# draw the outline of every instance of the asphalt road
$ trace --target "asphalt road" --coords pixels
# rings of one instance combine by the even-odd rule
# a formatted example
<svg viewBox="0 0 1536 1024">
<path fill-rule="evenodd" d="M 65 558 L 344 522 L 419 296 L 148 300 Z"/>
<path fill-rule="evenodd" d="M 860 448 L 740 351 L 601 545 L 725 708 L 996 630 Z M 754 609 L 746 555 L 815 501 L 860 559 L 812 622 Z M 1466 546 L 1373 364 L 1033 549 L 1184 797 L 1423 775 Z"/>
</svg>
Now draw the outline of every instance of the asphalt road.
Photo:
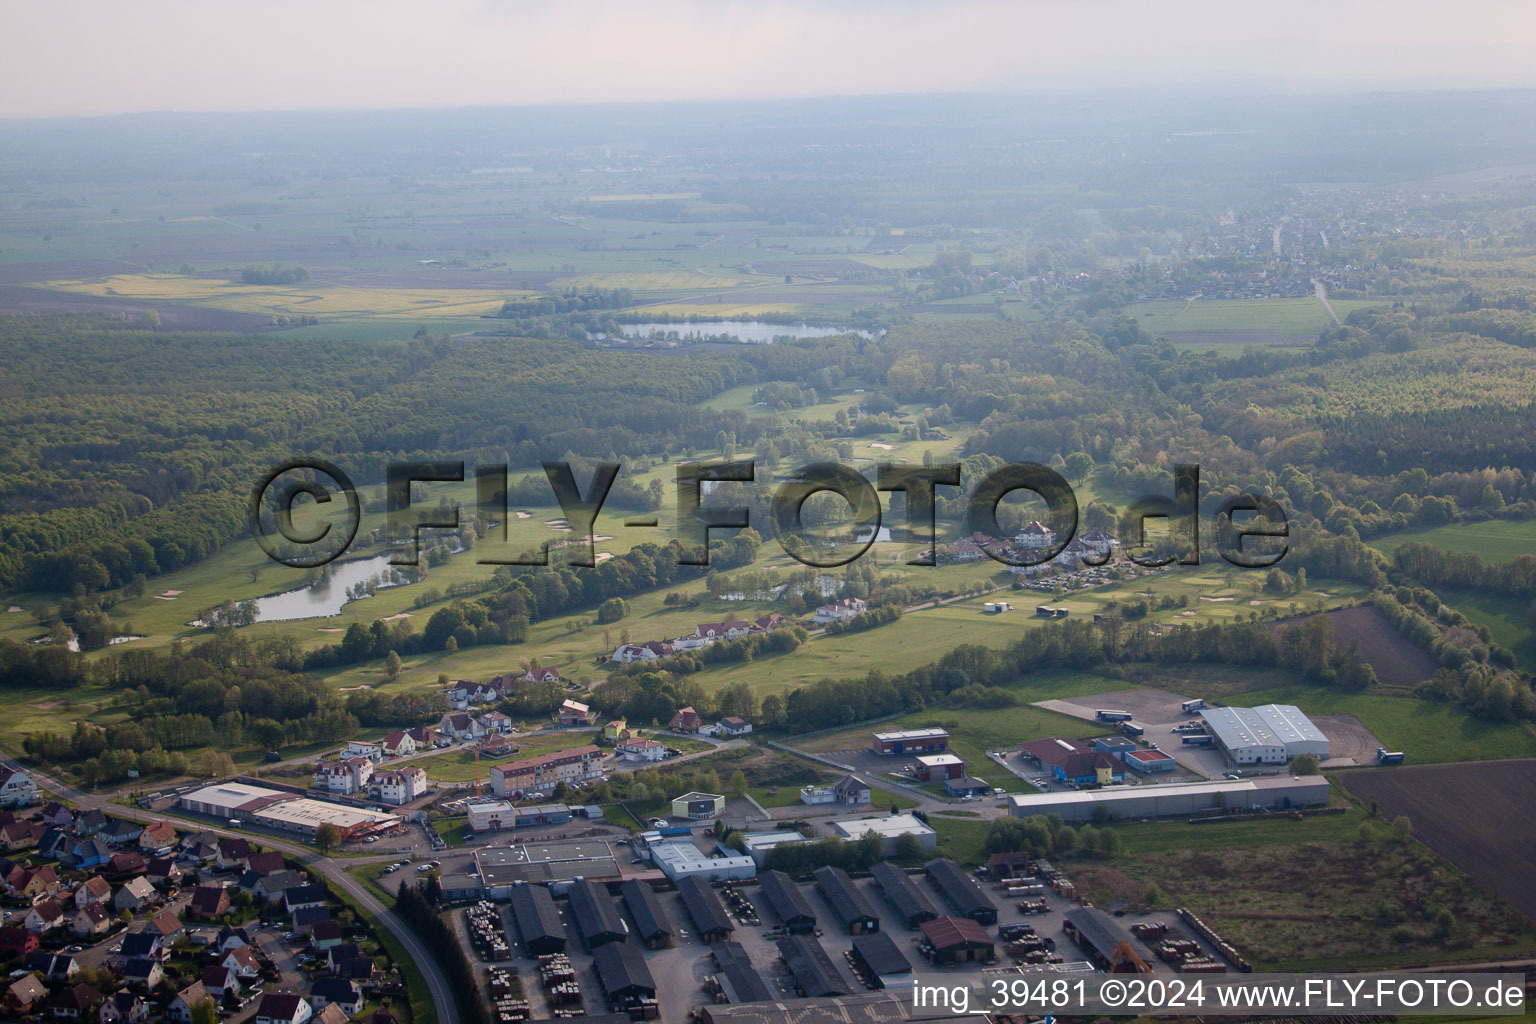
<svg viewBox="0 0 1536 1024">
<path fill-rule="evenodd" d="M 426 979 L 439 1024 L 459 1024 L 456 1005 L 446 978 L 436 960 L 409 927 L 393 912 L 362 887 L 346 870 L 347 866 L 364 862 L 353 859 L 344 864 L 323 856 L 309 847 L 263 835 L 257 838 L 262 846 L 278 850 L 322 875 L 339 890 L 345 893 L 396 937 Z M 40 786 L 82 809 L 102 809 L 125 819 L 146 823 L 165 818 L 179 820 L 195 831 L 206 830 L 223 837 L 251 839 L 250 835 L 239 831 L 208 826 L 205 822 L 160 812 L 147 812 L 134 807 L 111 803 L 107 797 L 90 794 L 13 760 L 6 760 L 10 768 L 28 772 Z"/>
</svg>

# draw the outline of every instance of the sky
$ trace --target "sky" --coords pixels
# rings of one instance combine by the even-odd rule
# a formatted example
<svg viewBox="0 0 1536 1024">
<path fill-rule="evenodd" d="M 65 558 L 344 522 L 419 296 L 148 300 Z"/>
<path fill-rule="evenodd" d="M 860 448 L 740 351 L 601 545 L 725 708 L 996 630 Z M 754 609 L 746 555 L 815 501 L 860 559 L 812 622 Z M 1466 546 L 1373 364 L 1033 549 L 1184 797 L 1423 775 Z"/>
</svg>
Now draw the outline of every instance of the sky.
<svg viewBox="0 0 1536 1024">
<path fill-rule="evenodd" d="M 1126 0 L 760 0 L 543 0 L 266 0 L 250 6 L 209 0 L 73 0 L 0 0 L 0 117 L 50 117 L 141 112 L 413 108 L 1063 89 L 1243 86 L 1272 92 L 1536 87 L 1536 4 L 1527 0 L 1282 1 Z"/>
</svg>

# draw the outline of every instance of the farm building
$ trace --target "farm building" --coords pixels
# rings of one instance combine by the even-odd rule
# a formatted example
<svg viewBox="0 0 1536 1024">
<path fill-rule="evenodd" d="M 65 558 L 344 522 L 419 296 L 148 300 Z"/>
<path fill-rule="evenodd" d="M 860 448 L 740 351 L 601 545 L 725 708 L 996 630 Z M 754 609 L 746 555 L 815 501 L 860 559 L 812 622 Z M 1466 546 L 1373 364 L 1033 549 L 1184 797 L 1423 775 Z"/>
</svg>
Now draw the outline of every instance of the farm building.
<svg viewBox="0 0 1536 1024">
<path fill-rule="evenodd" d="M 708 881 L 695 876 L 688 876 L 677 882 L 679 893 L 699 935 L 700 940 L 707 943 L 720 941 L 729 937 L 734 927 L 723 903 Z"/>
<path fill-rule="evenodd" d="M 681 841 L 652 843 L 647 847 L 650 857 L 661 871 L 674 882 L 680 882 L 683 878 L 696 877 L 712 880 L 743 879 L 755 877 L 758 866 L 751 856 L 737 855 L 714 857 L 706 856 L 684 837 Z"/>
<path fill-rule="evenodd" d="M 676 817 L 686 817 L 690 819 L 700 819 L 718 816 L 723 811 L 725 799 L 723 795 L 695 792 L 691 792 L 673 799 L 671 803 L 672 815 Z"/>
<path fill-rule="evenodd" d="M 854 936 L 852 947 L 852 959 L 868 980 L 881 988 L 897 988 L 911 983 L 912 965 L 895 941 L 882 931 Z"/>
<path fill-rule="evenodd" d="M 880 924 L 878 915 L 869 901 L 844 870 L 836 866 L 824 865 L 813 872 L 817 887 L 848 934 L 858 935 L 878 931 Z"/>
<path fill-rule="evenodd" d="M 798 832 L 783 830 L 745 834 L 742 841 L 743 853 L 751 857 L 759 868 L 763 865 L 770 851 L 781 845 L 790 845 L 808 843 L 809 839 Z"/>
<path fill-rule="evenodd" d="M 1172 755 L 1155 748 L 1126 751 L 1122 756 L 1124 763 L 1134 771 L 1144 774 L 1175 770 L 1176 762 Z"/>
<path fill-rule="evenodd" d="M 622 941 L 601 945 L 594 951 L 593 966 L 610 1005 L 616 1010 L 633 1010 L 648 1002 L 655 1002 L 656 984 L 643 955 L 634 945 Z"/>
<path fill-rule="evenodd" d="M 654 888 L 649 882 L 639 879 L 631 879 L 622 884 L 621 893 L 624 903 L 636 925 L 636 933 L 642 942 L 650 948 L 662 948 L 671 945 L 675 934 L 668 912 Z"/>
<path fill-rule="evenodd" d="M 909 930 L 916 929 L 921 923 L 939 916 L 937 908 L 929 896 L 905 870 L 887 861 L 882 861 L 872 865 L 871 872 L 876 885 L 885 899 L 893 908 Z"/>
<path fill-rule="evenodd" d="M 568 939 L 565 927 L 548 889 L 544 886 L 521 884 L 511 888 L 511 909 L 516 928 L 527 955 L 531 957 L 565 952 Z"/>
<path fill-rule="evenodd" d="M 1326 737 L 1296 706 L 1271 704 L 1250 708 L 1225 707 L 1201 709 L 1199 713 L 1209 733 L 1215 737 L 1216 743 L 1234 763 L 1284 763 L 1301 754 L 1314 754 L 1320 759 L 1328 759 L 1332 747 Z"/>
<path fill-rule="evenodd" d="M 885 839 L 884 856 L 888 857 L 896 855 L 898 837 L 907 834 L 915 835 L 923 849 L 930 850 L 937 846 L 937 834 L 928 826 L 910 814 L 905 813 L 878 817 L 850 819 L 831 822 L 828 826 L 830 833 L 847 841 L 857 841 L 870 831 L 875 831 Z"/>
<path fill-rule="evenodd" d="M 996 924 L 998 911 L 990 898 L 975 880 L 953 860 L 946 858 L 939 858 L 926 863 L 925 870 L 930 884 L 939 890 L 948 904 L 959 914 L 984 925 Z"/>
<path fill-rule="evenodd" d="M 568 891 L 569 906 L 578 932 L 589 951 L 609 943 L 626 941 L 628 932 L 606 886 L 586 879 L 577 879 L 570 883 Z"/>
<path fill-rule="evenodd" d="M 993 940 L 981 925 L 970 917 L 938 917 L 920 925 L 924 943 L 936 963 L 987 962 L 995 959 L 995 946 Z"/>
<path fill-rule="evenodd" d="M 813 998 L 818 997 L 848 995 L 849 991 L 827 953 L 817 940 L 811 936 L 797 934 L 786 936 L 778 941 L 777 947 L 794 980 L 797 989 L 803 997 Z"/>
<path fill-rule="evenodd" d="M 1177 783 L 1070 792 L 1021 794 L 1010 797 L 1011 813 L 1018 817 L 1055 814 L 1070 822 L 1091 821 L 1100 805 L 1107 806 L 1111 821 L 1170 816 L 1190 816 L 1220 808 L 1234 811 L 1257 809 L 1269 810 L 1326 805 L 1330 799 L 1327 779 L 1317 776 L 1298 777 L 1276 776 L 1246 780 L 1181 784 Z"/>
<path fill-rule="evenodd" d="M 1090 907 L 1079 907 L 1066 912 L 1064 916 L 1064 930 L 1083 951 L 1089 960 L 1102 969 L 1107 969 L 1112 963 L 1115 949 L 1122 943 L 1130 943 L 1131 935 L 1104 911 Z"/>
<path fill-rule="evenodd" d="M 783 925 L 784 930 L 792 934 L 810 933 L 816 930 L 816 914 L 799 888 L 789 876 L 780 871 L 768 871 L 759 876 L 760 888 L 774 915 Z"/>
<path fill-rule="evenodd" d="M 941 728 L 924 728 L 920 729 L 877 732 L 873 734 L 873 749 L 875 753 L 887 755 L 944 753 L 948 750 L 948 732 Z"/>
<path fill-rule="evenodd" d="M 753 1003 L 769 1001 L 774 997 L 759 973 L 753 968 L 745 950 L 739 942 L 726 941 L 714 944 L 712 952 L 717 971 L 716 980 L 723 995 L 732 1003 Z"/>
</svg>

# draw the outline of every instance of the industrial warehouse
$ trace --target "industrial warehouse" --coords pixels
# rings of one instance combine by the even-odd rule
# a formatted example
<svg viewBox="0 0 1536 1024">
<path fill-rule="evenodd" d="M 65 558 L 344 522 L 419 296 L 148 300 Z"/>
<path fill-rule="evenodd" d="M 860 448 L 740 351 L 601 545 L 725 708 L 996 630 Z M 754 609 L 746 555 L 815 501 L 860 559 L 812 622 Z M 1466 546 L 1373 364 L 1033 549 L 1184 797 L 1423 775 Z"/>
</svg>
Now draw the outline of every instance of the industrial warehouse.
<svg viewBox="0 0 1536 1024">
<path fill-rule="evenodd" d="M 1283 764 L 1302 754 L 1312 754 L 1324 761 L 1330 756 L 1331 746 L 1326 736 L 1296 706 L 1271 704 L 1250 708 L 1228 707 L 1201 709 L 1199 715 L 1217 744 L 1235 764 L 1258 763 Z"/>
<path fill-rule="evenodd" d="M 179 800 L 180 806 L 188 811 L 242 823 L 247 823 L 311 837 L 322 824 L 336 825 L 343 840 L 350 842 L 388 831 L 400 825 L 402 821 L 397 815 L 353 805 L 336 804 L 299 796 L 294 793 L 232 781 L 206 786 L 182 795 Z"/>
<path fill-rule="evenodd" d="M 1106 807 L 1111 821 L 1174 816 L 1191 816 L 1218 811 L 1273 811 L 1294 808 L 1324 806 L 1329 802 L 1329 784 L 1322 776 L 1273 776 L 1253 779 L 1183 784 L 1149 785 L 1047 793 L 1021 794 L 1010 797 L 1012 815 L 1019 817 L 1058 814 L 1067 822 L 1093 821 L 1099 806 Z"/>
</svg>

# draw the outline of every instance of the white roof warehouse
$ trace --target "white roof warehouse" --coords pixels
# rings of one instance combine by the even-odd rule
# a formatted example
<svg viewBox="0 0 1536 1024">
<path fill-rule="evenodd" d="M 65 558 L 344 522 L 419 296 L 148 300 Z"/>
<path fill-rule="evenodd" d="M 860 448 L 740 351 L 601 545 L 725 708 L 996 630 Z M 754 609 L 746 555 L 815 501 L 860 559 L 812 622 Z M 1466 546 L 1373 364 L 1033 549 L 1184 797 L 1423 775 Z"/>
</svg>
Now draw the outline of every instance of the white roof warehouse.
<svg viewBox="0 0 1536 1024">
<path fill-rule="evenodd" d="M 1326 736 L 1296 706 L 1271 704 L 1251 708 L 1227 707 L 1201 710 L 1200 714 L 1207 728 L 1235 763 L 1284 763 L 1301 754 L 1313 754 L 1324 760 L 1330 756 L 1331 746 Z"/>
<path fill-rule="evenodd" d="M 184 808 L 197 813 L 232 819 L 241 819 L 276 829 L 312 836 L 321 823 L 335 824 L 341 831 L 344 839 L 352 840 L 393 827 L 400 822 L 399 816 L 353 805 L 334 804 L 298 796 L 288 792 L 236 782 L 226 782 L 206 786 L 182 795 L 178 803 Z"/>
<path fill-rule="evenodd" d="M 1326 805 L 1330 799 L 1329 783 L 1320 776 L 1291 777 L 1275 776 L 1250 780 L 1105 788 L 1091 790 L 1015 795 L 1010 798 L 1011 814 L 1018 817 L 1058 814 L 1066 821 L 1088 821 L 1093 819 L 1097 807 L 1104 805 L 1113 820 L 1193 815 L 1215 808 L 1238 810 L 1263 809 L 1267 810 Z"/>
</svg>

